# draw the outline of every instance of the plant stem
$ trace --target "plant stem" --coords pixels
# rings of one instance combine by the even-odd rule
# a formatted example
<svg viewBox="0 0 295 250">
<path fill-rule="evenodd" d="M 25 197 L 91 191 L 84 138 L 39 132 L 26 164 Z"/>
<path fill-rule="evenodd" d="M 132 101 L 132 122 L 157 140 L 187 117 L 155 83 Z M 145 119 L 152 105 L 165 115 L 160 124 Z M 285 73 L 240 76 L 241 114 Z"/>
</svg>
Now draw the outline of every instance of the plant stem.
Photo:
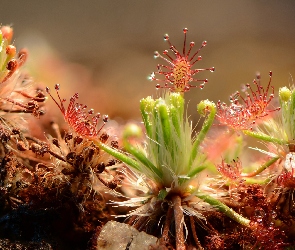
<svg viewBox="0 0 295 250">
<path fill-rule="evenodd" d="M 155 174 L 161 179 L 163 175 L 162 173 L 140 150 L 133 146 L 128 142 L 127 138 L 123 138 L 123 144 L 126 150 L 131 154 L 146 167 Z"/>
<path fill-rule="evenodd" d="M 264 141 L 276 143 L 275 144 L 283 145 L 287 143 L 283 140 L 270 136 L 267 135 L 263 133 L 259 132 L 255 132 L 247 130 L 243 130 L 243 133 L 250 136 Z"/>
<path fill-rule="evenodd" d="M 244 177 L 253 177 L 259 174 L 274 163 L 279 159 L 279 157 L 275 157 L 273 158 L 264 164 L 257 168 L 254 172 L 248 173 L 242 173 L 241 176 Z"/>
<path fill-rule="evenodd" d="M 245 226 L 250 227 L 250 220 L 244 217 L 233 210 L 220 201 L 208 195 L 201 193 L 197 193 L 196 196 L 209 204 L 215 207 L 229 217 L 240 224 Z"/>
<path fill-rule="evenodd" d="M 159 115 L 162 131 L 164 141 L 166 146 L 168 146 L 171 138 L 171 131 L 169 115 L 168 109 L 166 105 L 164 104 L 159 104 L 158 107 Z"/>
<path fill-rule="evenodd" d="M 196 157 L 201 143 L 204 139 L 209 130 L 213 123 L 215 116 L 216 112 L 216 108 L 214 103 L 210 102 L 207 99 L 207 101 L 199 104 L 199 106 L 206 105 L 206 112 L 208 109 L 210 113 L 209 114 L 206 118 L 201 129 L 201 130 L 197 136 L 192 148 L 191 157 L 190 156 L 189 166 L 191 166 Z M 203 110 L 201 111 L 205 113 L 205 111 Z"/>
<path fill-rule="evenodd" d="M 200 165 L 202 166 L 199 166 L 191 170 L 187 176 L 191 178 L 192 177 L 194 176 L 205 169 L 206 169 L 207 166 L 203 165 L 205 166 Z"/>
<path fill-rule="evenodd" d="M 142 99 L 140 102 L 140 109 L 142 117 L 146 130 L 147 135 L 151 138 L 152 136 L 152 124 L 150 120 L 150 113 L 152 109 L 154 106 L 154 100 L 153 100 L 149 97 L 145 99 Z"/>
<path fill-rule="evenodd" d="M 116 149 L 114 149 L 99 141 L 94 141 L 98 147 L 99 147 L 109 154 L 116 158 L 116 159 L 120 160 L 125 163 L 129 166 L 135 169 L 140 171 L 141 169 L 141 168 L 138 162 L 129 157 L 124 154 L 120 152 Z"/>
</svg>

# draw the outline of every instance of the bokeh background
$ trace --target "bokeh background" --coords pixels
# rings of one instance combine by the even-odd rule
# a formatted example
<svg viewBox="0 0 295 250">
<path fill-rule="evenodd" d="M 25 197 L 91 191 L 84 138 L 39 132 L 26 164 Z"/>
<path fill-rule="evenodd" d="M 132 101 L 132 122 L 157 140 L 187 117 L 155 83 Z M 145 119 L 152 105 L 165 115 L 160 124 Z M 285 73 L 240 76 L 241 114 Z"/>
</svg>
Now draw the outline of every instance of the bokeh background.
<svg viewBox="0 0 295 250">
<path fill-rule="evenodd" d="M 190 104 L 190 114 L 195 113 L 195 106 L 200 100 L 205 98 L 215 101 L 219 100 L 227 101 L 230 94 L 239 89 L 241 85 L 252 81 L 257 72 L 261 73 L 263 82 L 267 84 L 269 70 L 273 71 L 273 86 L 292 85 L 295 74 L 295 1 L 247 0 L 200 1 L 196 0 L 179 1 L 107 0 L 70 1 L 60 0 L 41 1 L 37 0 L 1 1 L 0 16 L 0 23 L 13 25 L 15 33 L 15 44 L 19 47 L 27 47 L 31 53 L 27 67 L 37 81 L 49 87 L 59 82 L 62 86 L 61 94 L 68 99 L 74 92 L 79 92 L 81 101 L 103 113 L 108 113 L 111 118 L 124 121 L 139 118 L 139 99 L 151 95 L 156 96 L 155 83 L 146 79 L 161 61 L 153 59 L 153 52 L 157 50 L 161 51 L 169 47 L 163 40 L 163 34 L 168 33 L 175 47 L 182 49 L 183 39 L 182 28 L 189 28 L 188 41 L 196 41 L 196 49 L 204 39 L 209 43 L 201 52 L 203 59 L 196 67 L 215 67 L 217 71 L 200 73 L 197 77 L 210 79 L 204 90 L 196 89 L 186 94 Z"/>
</svg>

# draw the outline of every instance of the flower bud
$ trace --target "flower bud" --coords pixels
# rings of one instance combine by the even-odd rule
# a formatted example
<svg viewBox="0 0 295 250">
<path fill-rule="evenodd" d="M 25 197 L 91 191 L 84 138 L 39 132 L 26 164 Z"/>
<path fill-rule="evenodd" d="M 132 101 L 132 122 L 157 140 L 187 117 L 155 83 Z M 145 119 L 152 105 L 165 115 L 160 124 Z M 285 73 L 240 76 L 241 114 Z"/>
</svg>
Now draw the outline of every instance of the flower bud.
<svg viewBox="0 0 295 250">
<path fill-rule="evenodd" d="M 279 96 L 281 101 L 285 102 L 289 101 L 292 93 L 291 93 L 290 89 L 286 87 L 283 87 L 279 89 Z"/>
</svg>

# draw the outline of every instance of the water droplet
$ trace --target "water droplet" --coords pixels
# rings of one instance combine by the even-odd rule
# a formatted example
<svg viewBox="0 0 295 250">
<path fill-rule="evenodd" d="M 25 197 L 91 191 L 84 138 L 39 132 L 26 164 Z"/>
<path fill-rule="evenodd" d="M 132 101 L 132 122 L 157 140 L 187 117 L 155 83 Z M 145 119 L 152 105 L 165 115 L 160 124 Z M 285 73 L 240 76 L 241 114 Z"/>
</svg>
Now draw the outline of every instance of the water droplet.
<svg viewBox="0 0 295 250">
<path fill-rule="evenodd" d="M 183 31 L 185 33 L 187 33 L 188 29 L 189 28 L 184 28 Z"/>
<path fill-rule="evenodd" d="M 190 42 L 190 47 L 193 47 L 195 44 L 195 42 Z"/>
<path fill-rule="evenodd" d="M 169 40 L 169 36 L 170 35 L 166 34 L 164 36 L 164 41 L 168 41 Z"/>
<path fill-rule="evenodd" d="M 156 89 L 160 89 L 161 88 L 160 84 L 156 84 L 155 88 L 156 86 Z"/>
<path fill-rule="evenodd" d="M 199 85 L 200 89 L 203 89 L 205 85 L 204 83 L 203 83 Z"/>
<path fill-rule="evenodd" d="M 272 75 L 272 71 L 270 71 L 269 74 L 270 78 Z"/>
<path fill-rule="evenodd" d="M 164 50 L 163 53 L 165 55 L 169 54 L 168 53 L 168 50 Z"/>
<path fill-rule="evenodd" d="M 94 114 L 94 109 L 90 109 L 88 112 L 89 116 L 90 115 Z"/>
<path fill-rule="evenodd" d="M 210 72 L 214 72 L 215 71 L 215 67 L 211 67 L 213 68 L 210 68 Z"/>
<path fill-rule="evenodd" d="M 158 58 L 159 56 L 160 55 L 158 51 L 155 51 L 154 54 L 154 58 Z"/>
<path fill-rule="evenodd" d="M 204 47 L 207 45 L 207 41 L 203 41 L 202 44 L 203 48 Z"/>
<path fill-rule="evenodd" d="M 154 80 L 155 80 L 155 72 L 152 72 L 149 78 L 151 81 Z"/>
<path fill-rule="evenodd" d="M 46 87 L 46 92 L 49 93 L 50 92 L 50 88 L 48 87 Z"/>
<path fill-rule="evenodd" d="M 198 56 L 198 60 L 197 58 L 198 61 L 202 60 L 202 56 Z"/>
<path fill-rule="evenodd" d="M 60 85 L 59 84 L 55 84 L 55 90 L 59 90 L 60 89 Z"/>
</svg>

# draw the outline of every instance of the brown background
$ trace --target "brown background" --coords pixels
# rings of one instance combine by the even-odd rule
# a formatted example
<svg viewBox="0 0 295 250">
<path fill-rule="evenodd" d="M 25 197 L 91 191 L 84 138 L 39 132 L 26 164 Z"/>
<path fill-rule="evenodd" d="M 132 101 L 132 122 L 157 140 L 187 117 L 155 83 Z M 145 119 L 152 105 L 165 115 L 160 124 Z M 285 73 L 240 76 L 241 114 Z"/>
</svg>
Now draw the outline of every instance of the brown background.
<svg viewBox="0 0 295 250">
<path fill-rule="evenodd" d="M 295 76 L 295 2 L 291 0 L 287 1 L 230 0 L 216 1 L 151 1 L 133 0 L 109 1 L 93 0 L 86 1 L 76 0 L 57 0 L 43 1 L 22 0 L 18 1 L 1 1 L 0 16 L 0 24 L 13 24 L 15 32 L 15 43 L 20 47 L 27 46 L 32 54 L 28 66 L 37 80 L 51 86 L 56 82 L 63 84 L 62 91 L 68 90 L 67 96 L 77 91 L 81 96 L 81 101 L 90 105 L 116 119 L 135 119 L 139 117 L 138 100 L 148 95 L 155 95 L 154 83 L 147 80 L 147 76 L 155 69 L 160 60 L 153 59 L 153 52 L 157 50 L 161 51 L 168 47 L 163 41 L 163 34 L 168 33 L 176 47 L 182 48 L 183 37 L 182 28 L 189 28 L 188 41 L 195 41 L 198 48 L 203 40 L 208 40 L 208 46 L 202 50 L 203 61 L 196 67 L 216 67 L 216 73 L 204 73 L 198 76 L 208 78 L 209 82 L 203 90 L 194 90 L 187 94 L 187 98 L 190 102 L 190 113 L 194 112 L 193 108 L 201 99 L 206 98 L 216 101 L 220 99 L 227 102 L 229 94 L 240 88 L 240 84 L 252 81 L 257 71 L 261 72 L 263 81 L 267 85 L 269 69 L 273 71 L 273 83 L 276 87 L 292 84 L 291 76 Z M 42 64 L 50 55 L 56 56 L 46 66 Z"/>
</svg>

